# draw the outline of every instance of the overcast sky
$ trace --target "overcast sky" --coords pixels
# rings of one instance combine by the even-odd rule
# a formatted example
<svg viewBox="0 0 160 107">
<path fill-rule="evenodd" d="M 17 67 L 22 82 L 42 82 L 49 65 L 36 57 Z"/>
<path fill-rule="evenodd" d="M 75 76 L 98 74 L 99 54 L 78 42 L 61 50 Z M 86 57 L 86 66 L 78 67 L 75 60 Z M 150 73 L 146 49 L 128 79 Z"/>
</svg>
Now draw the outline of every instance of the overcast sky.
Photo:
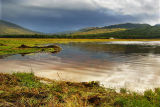
<svg viewBox="0 0 160 107">
<path fill-rule="evenodd" d="M 160 0 L 0 0 L 0 18 L 4 20 L 10 21 L 14 23 L 18 24 L 22 26 L 33 30 L 42 32 L 51 33 L 66 31 L 70 31 L 79 29 L 85 27 L 104 26 L 112 24 L 124 23 L 128 22 L 141 23 L 147 23 L 153 25 L 159 23 L 160 23 Z"/>
</svg>

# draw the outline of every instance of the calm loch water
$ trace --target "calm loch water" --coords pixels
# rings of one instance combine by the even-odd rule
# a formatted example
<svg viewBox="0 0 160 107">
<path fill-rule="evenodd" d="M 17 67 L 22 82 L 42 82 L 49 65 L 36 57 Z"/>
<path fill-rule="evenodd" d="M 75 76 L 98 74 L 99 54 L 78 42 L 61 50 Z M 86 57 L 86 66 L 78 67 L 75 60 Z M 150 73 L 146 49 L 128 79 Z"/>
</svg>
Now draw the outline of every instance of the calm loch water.
<svg viewBox="0 0 160 107">
<path fill-rule="evenodd" d="M 160 87 L 160 42 L 156 41 L 144 42 L 129 41 L 131 42 L 104 42 L 96 43 L 98 42 L 88 43 L 78 43 L 62 44 L 58 44 L 64 49 L 59 53 L 55 54 L 43 53 L 31 54 L 23 56 L 24 55 L 2 56 L 0 58 L 0 72 L 10 73 L 15 72 L 34 72 L 36 76 L 46 77 L 52 79 L 64 80 L 71 81 L 100 81 L 105 87 L 110 88 L 120 89 L 121 88 L 125 88 L 129 89 L 133 91 L 137 91 L 141 92 L 147 89 L 151 89 L 153 88 Z"/>
</svg>

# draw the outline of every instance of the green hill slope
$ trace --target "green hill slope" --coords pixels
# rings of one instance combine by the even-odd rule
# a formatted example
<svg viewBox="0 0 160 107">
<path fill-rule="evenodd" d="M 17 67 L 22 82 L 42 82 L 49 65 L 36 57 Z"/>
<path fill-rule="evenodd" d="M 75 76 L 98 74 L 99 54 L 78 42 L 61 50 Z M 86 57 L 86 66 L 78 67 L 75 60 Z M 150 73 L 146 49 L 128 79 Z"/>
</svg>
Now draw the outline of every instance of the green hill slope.
<svg viewBox="0 0 160 107">
<path fill-rule="evenodd" d="M 139 28 L 150 27 L 150 25 L 148 24 L 139 24 L 129 23 L 125 23 L 123 24 L 119 24 L 107 26 L 106 26 L 102 28 L 123 28 L 128 29 L 135 28 Z"/>
<path fill-rule="evenodd" d="M 160 24 L 156 24 L 155 26 L 160 26 Z"/>
<path fill-rule="evenodd" d="M 103 27 L 91 27 L 82 29 L 76 32 L 72 33 L 72 35 L 84 35 L 97 34 L 112 33 L 120 32 L 124 32 L 128 30 L 138 28 L 138 29 L 152 27 L 148 24 L 141 24 L 127 23 L 123 23 L 125 24 L 120 24 L 107 26 Z"/>
<path fill-rule="evenodd" d="M 160 38 L 160 26 L 150 26 L 146 27 L 146 26 L 144 27 L 139 27 L 130 29 L 114 28 L 110 29 L 111 30 L 110 32 L 108 27 L 108 30 L 106 27 L 106 30 L 103 29 L 104 32 L 101 32 L 100 34 L 99 30 L 101 29 L 97 30 L 93 30 L 85 32 L 77 33 L 73 35 L 73 34 L 71 35 L 73 39 L 74 38 L 99 38 L 103 39 L 103 38 L 107 39 L 110 38 L 125 39 L 139 39 Z M 116 29 L 120 29 L 119 30 L 115 30 Z M 112 31 L 113 30 L 114 30 L 116 31 Z"/>
<path fill-rule="evenodd" d="M 89 30 L 85 29 L 87 30 L 83 30 L 76 32 L 72 33 L 72 35 L 82 35 L 93 34 L 97 34 L 110 33 L 120 31 L 124 31 L 127 29 L 120 28 L 106 29 L 98 28 L 94 28 L 96 29 L 87 29 Z"/>
<path fill-rule="evenodd" d="M 152 39 L 156 38 L 160 39 L 160 28 L 159 24 L 155 25 L 156 26 L 151 26 L 147 24 L 136 24 L 128 23 L 124 24 L 114 25 L 103 27 L 95 27 L 85 28 L 75 32 L 63 34 L 43 34 L 37 33 L 21 27 L 17 25 L 5 21 L 1 21 L 0 19 L 0 37 L 16 38 L 71 38 L 75 39 L 78 38 L 95 39 L 107 39 L 111 38 L 122 39 Z M 31 35 L 28 35 L 29 34 Z"/>
<path fill-rule="evenodd" d="M 154 26 L 152 26 L 148 24 L 139 24 L 129 23 L 125 23 L 126 24 L 109 25 L 111 26 L 99 27 L 85 28 L 81 30 L 79 30 L 79 31 L 72 34 L 71 33 L 72 38 L 106 38 L 106 39 L 110 38 L 114 38 L 129 39 L 135 39 L 152 38 L 160 38 L 160 28 L 159 24 L 158 24 Z"/>
<path fill-rule="evenodd" d="M 17 34 L 15 35 L 24 34 L 36 34 L 36 32 L 29 30 L 15 24 L 2 20 L 0 20 L 0 35 L 4 35 Z"/>
<path fill-rule="evenodd" d="M 129 29 L 125 31 L 115 32 L 113 33 L 103 34 L 107 36 L 111 35 L 109 36 L 114 36 L 120 38 L 160 38 L 160 26 L 152 26 L 148 27 L 144 27 L 140 28 Z"/>
</svg>

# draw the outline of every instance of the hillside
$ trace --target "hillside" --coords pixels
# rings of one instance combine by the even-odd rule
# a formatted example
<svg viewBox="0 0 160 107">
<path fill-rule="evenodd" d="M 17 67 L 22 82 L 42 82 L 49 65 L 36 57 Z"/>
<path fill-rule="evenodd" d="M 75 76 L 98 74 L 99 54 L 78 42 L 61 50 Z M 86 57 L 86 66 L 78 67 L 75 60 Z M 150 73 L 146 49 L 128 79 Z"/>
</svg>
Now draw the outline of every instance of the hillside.
<svg viewBox="0 0 160 107">
<path fill-rule="evenodd" d="M 81 30 L 70 33 L 54 34 L 36 34 L 33 32 L 29 30 L 23 28 L 17 25 L 4 21 L 0 21 L 0 37 L 3 38 L 66 38 L 79 39 L 83 38 L 90 39 L 107 39 L 111 38 L 122 39 L 152 39 L 156 38 L 160 39 L 160 27 L 159 25 L 151 26 L 147 24 L 133 24 L 129 23 L 116 25 L 112 25 L 107 27 L 93 27 L 81 29 Z M 119 28 L 116 28 L 117 27 Z M 22 35 L 19 35 L 20 34 Z M 28 35 L 29 34 L 31 35 Z"/>
<path fill-rule="evenodd" d="M 119 24 L 107 26 L 103 27 L 104 28 L 110 28 L 108 29 L 113 28 L 123 28 L 128 29 L 135 28 L 139 28 L 150 27 L 150 25 L 148 24 L 139 24 L 129 23 L 125 23 L 123 24 Z"/>
<path fill-rule="evenodd" d="M 79 31 L 72 34 L 69 36 L 73 36 L 70 38 L 106 38 L 104 39 L 113 38 L 130 39 L 141 39 L 146 38 L 144 39 L 151 38 L 160 38 L 160 28 L 159 24 L 158 24 L 154 26 L 152 26 L 148 24 L 138 24 L 128 23 L 124 23 L 126 24 L 121 24 L 113 25 L 102 27 L 94 27 L 86 28 L 79 30 Z"/>
<path fill-rule="evenodd" d="M 160 38 L 160 26 L 149 26 L 147 27 L 140 27 L 129 29 L 116 28 L 108 29 L 110 28 L 106 29 L 108 28 L 104 29 L 103 27 L 103 33 L 102 31 L 101 33 L 100 30 L 102 30 L 102 29 L 90 30 L 90 31 L 85 32 L 81 32 L 74 34 L 71 35 L 71 38 L 91 38 L 89 39 L 93 38 L 106 39 L 110 38 L 125 39 L 145 39 L 156 38 Z M 120 30 L 115 30 L 115 29 L 119 29 Z M 110 30 L 112 31 L 109 31 Z"/>
<path fill-rule="evenodd" d="M 156 24 L 155 26 L 160 26 L 160 24 Z"/>
<path fill-rule="evenodd" d="M 129 29 L 125 31 L 116 32 L 112 33 L 106 34 L 107 37 L 107 35 L 114 36 L 119 38 L 123 37 L 121 38 L 160 38 L 160 26 L 152 26 L 148 27 L 144 27 L 140 28 Z"/>
<path fill-rule="evenodd" d="M 129 23 L 125 23 L 123 24 L 112 25 L 101 27 L 90 27 L 82 29 L 81 29 L 78 31 L 71 34 L 74 35 L 83 35 L 98 34 L 108 33 L 121 32 L 126 31 L 130 29 L 141 28 L 139 29 L 144 28 L 152 27 L 148 24 L 139 24 Z"/>
<path fill-rule="evenodd" d="M 30 30 L 24 28 L 20 26 L 6 21 L 2 20 L 0 20 L 0 35 L 4 35 L 17 34 L 17 35 L 20 34 L 35 34 L 37 33 Z"/>
<path fill-rule="evenodd" d="M 77 32 L 72 33 L 72 35 L 82 35 L 93 34 L 97 34 L 110 33 L 120 31 L 124 31 L 127 29 L 120 28 L 106 29 L 102 28 L 104 29 L 100 28 L 93 28 L 91 29 L 84 29 Z"/>
</svg>

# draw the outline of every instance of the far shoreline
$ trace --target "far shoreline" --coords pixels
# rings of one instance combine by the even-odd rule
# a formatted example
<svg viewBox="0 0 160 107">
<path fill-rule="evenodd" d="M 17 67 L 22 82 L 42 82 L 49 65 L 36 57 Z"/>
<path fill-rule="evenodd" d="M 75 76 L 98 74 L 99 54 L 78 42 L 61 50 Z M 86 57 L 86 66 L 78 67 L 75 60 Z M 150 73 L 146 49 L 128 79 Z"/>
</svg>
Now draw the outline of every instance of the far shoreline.
<svg viewBox="0 0 160 107">
<path fill-rule="evenodd" d="M 94 38 L 96 39 L 92 38 L 94 39 L 87 39 L 83 38 L 85 39 L 81 38 L 83 39 L 75 38 L 0 38 L 0 40 L 7 40 L 5 39 L 12 40 L 18 40 L 16 39 L 21 40 L 19 39 L 24 40 L 28 40 L 26 39 L 30 40 L 33 39 L 33 40 L 37 39 L 38 40 L 46 40 L 44 39 L 49 40 L 55 40 L 51 42 L 53 42 L 65 40 L 67 41 L 80 42 L 86 42 L 84 41 L 91 42 L 89 41 L 93 42 L 98 41 L 96 42 L 107 41 L 105 42 L 109 41 L 107 42 L 114 41 L 160 41 L 160 39 L 102 39 L 96 38 L 98 39 Z"/>
</svg>

